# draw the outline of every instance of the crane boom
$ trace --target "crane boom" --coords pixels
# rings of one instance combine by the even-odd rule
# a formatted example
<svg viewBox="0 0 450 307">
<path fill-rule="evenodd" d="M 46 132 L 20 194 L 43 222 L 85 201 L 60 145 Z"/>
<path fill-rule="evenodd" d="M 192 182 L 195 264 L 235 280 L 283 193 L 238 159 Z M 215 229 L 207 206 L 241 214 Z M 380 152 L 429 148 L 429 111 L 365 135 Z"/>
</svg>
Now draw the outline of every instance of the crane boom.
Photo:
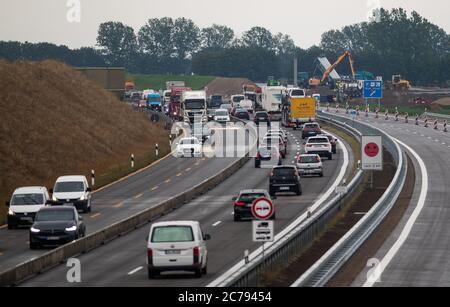
<svg viewBox="0 0 450 307">
<path fill-rule="evenodd" d="M 335 63 L 328 68 L 324 73 L 323 75 L 320 83 L 322 83 L 328 78 L 331 73 L 347 56 L 349 57 L 349 61 L 352 74 L 353 80 L 355 80 L 355 76 L 356 74 L 354 68 L 354 64 L 353 59 L 349 51 L 347 51 L 337 59 Z"/>
</svg>

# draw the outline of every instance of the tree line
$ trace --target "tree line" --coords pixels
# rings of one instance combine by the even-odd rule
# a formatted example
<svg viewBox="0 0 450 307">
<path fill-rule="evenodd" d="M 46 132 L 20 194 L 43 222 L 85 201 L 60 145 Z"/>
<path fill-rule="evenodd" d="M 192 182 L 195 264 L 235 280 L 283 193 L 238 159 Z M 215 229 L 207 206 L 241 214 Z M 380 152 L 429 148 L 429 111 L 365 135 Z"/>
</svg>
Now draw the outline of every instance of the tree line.
<svg viewBox="0 0 450 307">
<path fill-rule="evenodd" d="M 416 12 L 409 14 L 401 8 L 389 11 L 384 9 L 376 11 L 371 21 L 350 25 L 338 30 L 330 30 L 323 34 L 319 45 L 304 49 L 297 47 L 290 36 L 282 33 L 273 34 L 265 28 L 256 26 L 245 32 L 238 38 L 232 29 L 224 25 L 214 25 L 201 29 L 192 20 L 184 18 L 173 19 L 169 17 L 149 19 L 138 31 L 120 22 L 105 22 L 99 26 L 96 46 L 71 50 L 65 46 L 43 43 L 36 44 L 15 42 L 0 42 L 0 57 L 10 60 L 23 59 L 39 60 L 49 58 L 55 58 L 75 66 L 124 66 L 132 73 L 190 74 L 190 73 L 231 77 L 247 77 L 256 81 L 265 81 L 268 76 L 291 80 L 293 76 L 293 58 L 299 58 L 299 70 L 311 73 L 316 72 L 315 59 L 319 56 L 327 56 L 331 62 L 347 50 L 352 53 L 357 69 L 369 71 L 388 79 L 394 74 L 399 74 L 417 84 L 431 84 L 442 85 L 450 81 L 450 36 L 442 29 L 431 23 Z M 350 74 L 349 68 L 343 64 L 336 69 L 341 73 Z"/>
</svg>

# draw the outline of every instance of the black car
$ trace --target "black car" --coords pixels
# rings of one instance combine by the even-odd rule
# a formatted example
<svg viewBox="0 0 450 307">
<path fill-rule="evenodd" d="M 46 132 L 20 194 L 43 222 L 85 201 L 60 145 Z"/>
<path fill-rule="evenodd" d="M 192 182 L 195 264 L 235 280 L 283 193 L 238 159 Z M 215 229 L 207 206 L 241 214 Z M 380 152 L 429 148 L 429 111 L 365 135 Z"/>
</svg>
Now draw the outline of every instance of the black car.
<svg viewBox="0 0 450 307">
<path fill-rule="evenodd" d="M 267 191 L 268 190 L 259 189 L 257 190 L 245 190 L 241 191 L 237 197 L 233 198 L 234 202 L 234 221 L 240 221 L 244 218 L 249 219 L 253 219 L 252 209 L 252 205 L 254 201 L 260 198 L 266 198 L 272 201 L 276 197 L 271 197 Z M 275 214 L 274 212 L 270 219 L 275 219 Z"/>
<path fill-rule="evenodd" d="M 235 117 L 239 119 L 243 119 L 250 120 L 250 115 L 248 111 L 244 109 L 237 109 L 234 114 Z"/>
<path fill-rule="evenodd" d="M 258 111 L 260 112 L 256 112 L 254 117 L 254 121 L 256 125 L 258 125 L 262 122 L 271 124 L 270 123 L 270 118 L 268 113 L 264 111 Z"/>
<path fill-rule="evenodd" d="M 302 195 L 302 189 L 300 181 L 300 176 L 295 166 L 278 166 L 274 167 L 270 175 L 269 193 L 271 196 L 275 196 L 277 192 L 292 192 L 298 195 Z"/>
<path fill-rule="evenodd" d="M 255 159 L 255 168 L 260 168 L 261 166 L 261 161 L 271 161 L 272 164 L 275 163 L 280 166 L 282 163 L 281 154 L 280 156 L 279 150 L 277 147 L 265 146 L 261 146 L 260 148 L 259 146 Z"/>
<path fill-rule="evenodd" d="M 30 249 L 36 249 L 45 246 L 51 246 L 65 244 L 77 239 L 85 236 L 86 228 L 75 207 L 63 206 L 61 207 L 45 207 L 39 210 L 36 216 L 33 224 L 30 230 L 30 241 L 29 239 Z"/>
<path fill-rule="evenodd" d="M 321 134 L 321 130 L 319 124 L 317 123 L 307 123 L 303 126 L 302 133 L 302 139 L 304 139 L 310 137 L 316 136 Z"/>
</svg>

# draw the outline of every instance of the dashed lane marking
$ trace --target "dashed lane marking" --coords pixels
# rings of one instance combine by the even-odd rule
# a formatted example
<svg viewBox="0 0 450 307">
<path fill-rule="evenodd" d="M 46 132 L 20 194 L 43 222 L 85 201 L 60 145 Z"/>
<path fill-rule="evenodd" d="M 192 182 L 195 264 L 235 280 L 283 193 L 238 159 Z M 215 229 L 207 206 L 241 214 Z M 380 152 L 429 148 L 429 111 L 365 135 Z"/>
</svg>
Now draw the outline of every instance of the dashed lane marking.
<svg viewBox="0 0 450 307">
<path fill-rule="evenodd" d="M 216 222 L 211 226 L 215 227 L 219 225 L 222 221 L 218 221 Z"/>
<path fill-rule="evenodd" d="M 133 198 L 136 199 L 137 199 L 143 196 L 143 193 L 141 193 L 137 195 Z"/>
<path fill-rule="evenodd" d="M 90 218 L 95 218 L 101 215 L 101 213 L 98 213 L 91 215 Z"/>
<path fill-rule="evenodd" d="M 132 275 L 139 271 L 143 269 L 143 266 L 141 266 L 129 272 L 127 275 Z"/>
<path fill-rule="evenodd" d="M 160 186 L 156 186 L 152 188 L 151 187 L 151 191 L 154 191 L 158 189 L 159 187 Z"/>
<path fill-rule="evenodd" d="M 185 170 L 187 172 L 188 172 L 193 168 L 191 168 L 190 167 Z"/>
<path fill-rule="evenodd" d="M 171 182 L 171 179 L 169 178 L 163 182 L 167 183 Z"/>
<path fill-rule="evenodd" d="M 179 173 L 175 176 L 179 177 L 182 176 L 182 173 Z"/>
<path fill-rule="evenodd" d="M 124 203 L 125 202 L 121 202 L 113 206 L 115 208 L 119 208 L 123 207 Z"/>
</svg>

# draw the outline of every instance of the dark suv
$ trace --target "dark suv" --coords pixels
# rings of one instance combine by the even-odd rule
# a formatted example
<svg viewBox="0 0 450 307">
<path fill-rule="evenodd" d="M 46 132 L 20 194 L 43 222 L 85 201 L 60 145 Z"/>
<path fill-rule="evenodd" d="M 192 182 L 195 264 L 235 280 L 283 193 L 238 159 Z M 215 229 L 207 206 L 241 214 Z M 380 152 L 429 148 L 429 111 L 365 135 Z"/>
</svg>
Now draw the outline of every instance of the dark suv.
<svg viewBox="0 0 450 307">
<path fill-rule="evenodd" d="M 304 139 L 309 137 L 316 136 L 321 134 L 321 130 L 319 124 L 317 123 L 307 123 L 303 126 L 302 133 L 302 139 Z"/>
<path fill-rule="evenodd" d="M 29 239 L 30 249 L 37 249 L 44 245 L 58 245 L 65 244 L 85 236 L 86 228 L 75 207 L 63 206 L 61 207 L 47 207 L 40 209 L 36 215 L 34 222 L 30 230 L 30 241 Z"/>
<path fill-rule="evenodd" d="M 257 126 L 258 125 L 262 122 L 271 124 L 270 123 L 270 118 L 268 113 L 264 111 L 258 111 L 260 112 L 256 112 L 254 118 L 254 122 Z"/>
<path fill-rule="evenodd" d="M 277 192 L 292 192 L 298 195 L 302 195 L 302 189 L 300 181 L 300 177 L 298 172 L 295 166 L 277 166 L 279 167 L 274 167 L 270 175 L 269 193 L 271 196 L 275 196 Z"/>
<path fill-rule="evenodd" d="M 272 201 L 276 197 L 271 197 L 267 191 L 268 190 L 259 189 L 257 190 L 245 190 L 241 191 L 237 197 L 233 198 L 234 202 L 234 221 L 240 221 L 244 218 L 253 219 L 252 209 L 252 205 L 254 201 L 260 198 L 266 198 Z M 275 219 L 275 213 L 269 218 L 271 219 Z"/>
</svg>

